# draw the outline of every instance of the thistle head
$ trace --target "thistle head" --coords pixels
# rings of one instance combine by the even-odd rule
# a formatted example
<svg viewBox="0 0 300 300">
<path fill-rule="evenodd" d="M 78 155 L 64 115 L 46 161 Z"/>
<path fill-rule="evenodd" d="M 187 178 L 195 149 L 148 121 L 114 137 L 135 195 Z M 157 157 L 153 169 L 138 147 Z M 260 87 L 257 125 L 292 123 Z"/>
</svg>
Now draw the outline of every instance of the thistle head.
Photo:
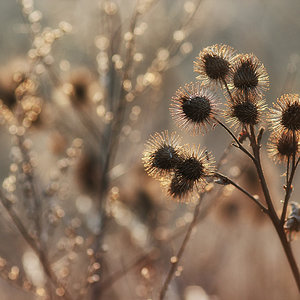
<svg viewBox="0 0 300 300">
<path fill-rule="evenodd" d="M 145 168 L 148 174 L 153 177 L 157 179 L 162 179 L 173 171 L 181 160 L 181 146 L 179 146 L 179 137 L 173 132 L 170 136 L 167 131 L 160 133 L 156 133 L 147 141 L 145 150 L 143 154 L 143 160 Z"/>
<path fill-rule="evenodd" d="M 267 72 L 264 66 L 258 59 L 255 55 L 251 54 L 241 54 L 236 57 L 232 69 L 229 87 L 235 93 L 239 93 L 245 95 L 247 98 L 250 94 L 254 96 L 262 96 L 263 92 L 267 90 L 269 86 L 269 77 Z"/>
<path fill-rule="evenodd" d="M 291 131 L 285 130 L 286 131 L 273 132 L 271 136 L 270 137 L 268 145 L 268 149 L 267 149 L 270 157 L 276 162 L 282 162 L 286 161 L 291 157 L 294 155 L 298 155 L 299 151 L 299 140 L 298 135 L 297 135 Z"/>
<path fill-rule="evenodd" d="M 266 107 L 264 100 L 260 98 L 258 99 L 252 95 L 250 95 L 245 99 L 244 95 L 238 93 L 232 95 L 232 99 L 228 99 L 228 105 L 227 103 L 228 109 L 226 113 L 225 111 L 225 115 L 232 124 L 234 126 L 242 125 L 242 127 L 251 125 L 255 125 L 259 123 L 263 112 Z"/>
<path fill-rule="evenodd" d="M 199 55 L 194 62 L 194 71 L 199 74 L 196 78 L 206 84 L 220 84 L 222 85 L 225 80 L 226 82 L 230 73 L 231 65 L 233 59 L 235 55 L 234 49 L 226 45 L 219 45 L 217 44 L 212 46 L 204 48 L 199 54 Z"/>
<path fill-rule="evenodd" d="M 192 201 L 199 191 L 203 190 L 206 183 L 206 179 L 214 174 L 214 160 L 210 153 L 206 153 L 205 151 L 201 151 L 200 148 L 185 146 L 182 157 L 175 169 L 173 176 L 167 181 L 165 185 L 168 189 L 168 194 L 174 199 L 184 202 L 188 201 Z"/>
<path fill-rule="evenodd" d="M 218 111 L 217 106 L 218 97 L 214 92 L 208 89 L 203 87 L 198 81 L 195 85 L 194 83 L 187 84 L 182 88 L 178 89 L 175 96 L 172 98 L 172 102 L 170 110 L 173 118 L 177 123 L 181 127 L 185 128 L 193 134 L 202 133 L 207 130 L 207 125 L 211 125 Z"/>
<path fill-rule="evenodd" d="M 300 100 L 298 94 L 284 94 L 273 104 L 274 108 L 270 110 L 269 119 L 271 126 L 274 131 L 278 131 L 289 130 L 299 132 L 300 128 Z"/>
</svg>

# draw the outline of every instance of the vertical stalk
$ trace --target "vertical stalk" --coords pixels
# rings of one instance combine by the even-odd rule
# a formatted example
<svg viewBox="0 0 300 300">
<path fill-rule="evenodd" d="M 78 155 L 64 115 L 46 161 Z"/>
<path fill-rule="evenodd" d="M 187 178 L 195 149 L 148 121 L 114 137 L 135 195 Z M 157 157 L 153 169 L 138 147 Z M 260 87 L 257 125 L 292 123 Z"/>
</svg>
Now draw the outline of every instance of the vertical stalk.
<svg viewBox="0 0 300 300">
<path fill-rule="evenodd" d="M 268 214 L 275 228 L 280 240 L 291 269 L 298 288 L 300 294 L 300 279 L 299 270 L 295 259 L 290 245 L 287 240 L 285 232 L 281 222 L 274 208 L 267 185 L 262 168 L 260 159 L 260 155 L 259 151 L 260 147 L 257 143 L 256 139 L 253 125 L 250 125 L 250 137 L 251 145 L 255 159 L 255 164 L 260 183 L 266 200 L 269 212 Z"/>
<path fill-rule="evenodd" d="M 167 289 L 170 283 L 175 272 L 179 262 L 185 250 L 187 244 L 189 240 L 193 229 L 197 222 L 197 218 L 199 214 L 200 210 L 200 205 L 201 205 L 204 194 L 202 193 L 199 197 L 199 199 L 194 211 L 193 219 L 188 228 L 183 241 L 179 250 L 176 256 L 176 260 L 175 261 L 172 265 L 170 269 L 162 287 L 160 291 L 159 300 L 163 300 L 167 291 Z"/>
</svg>

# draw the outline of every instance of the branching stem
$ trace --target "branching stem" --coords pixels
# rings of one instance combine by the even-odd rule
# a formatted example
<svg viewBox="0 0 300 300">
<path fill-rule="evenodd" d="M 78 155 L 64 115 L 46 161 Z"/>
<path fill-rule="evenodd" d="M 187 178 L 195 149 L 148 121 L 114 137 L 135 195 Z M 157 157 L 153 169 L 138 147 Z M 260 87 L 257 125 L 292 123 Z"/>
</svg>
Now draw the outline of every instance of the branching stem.
<svg viewBox="0 0 300 300">
<path fill-rule="evenodd" d="M 215 173 L 215 177 L 219 178 L 223 181 L 228 184 L 230 184 L 234 186 L 248 197 L 261 208 L 264 213 L 268 214 L 268 210 L 259 200 L 244 189 L 232 180 L 228 178 L 228 177 L 224 175 L 219 173 Z"/>
<path fill-rule="evenodd" d="M 237 147 L 241 150 L 249 157 L 254 161 L 255 160 L 252 154 L 240 143 L 236 137 L 232 132 L 227 126 L 217 119 L 215 117 L 215 121 L 225 129 L 234 140 L 237 144 Z"/>
<path fill-rule="evenodd" d="M 276 212 L 273 205 L 268 188 L 264 175 L 261 164 L 260 157 L 260 147 L 257 143 L 254 128 L 251 124 L 250 129 L 250 133 L 251 131 L 250 137 L 251 145 L 255 159 L 255 165 L 260 182 L 265 198 L 268 208 L 268 214 L 278 235 L 287 258 L 295 280 L 300 293 L 300 276 L 298 267 L 291 248 L 286 236 L 283 225 Z M 293 177 L 291 173 L 290 180 Z"/>
</svg>

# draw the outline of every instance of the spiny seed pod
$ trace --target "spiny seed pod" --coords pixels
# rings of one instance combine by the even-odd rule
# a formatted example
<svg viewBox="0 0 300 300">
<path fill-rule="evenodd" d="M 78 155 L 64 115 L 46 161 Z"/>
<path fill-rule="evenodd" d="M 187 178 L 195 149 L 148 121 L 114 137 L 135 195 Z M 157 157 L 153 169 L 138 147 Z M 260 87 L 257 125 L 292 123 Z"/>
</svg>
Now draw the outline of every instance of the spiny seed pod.
<svg viewBox="0 0 300 300">
<path fill-rule="evenodd" d="M 207 124 L 211 125 L 213 123 L 214 117 L 218 112 L 217 108 L 217 104 L 218 98 L 216 94 L 210 90 L 202 86 L 197 82 L 196 84 L 192 83 L 184 85 L 184 88 L 180 88 L 176 91 L 176 95 L 172 98 L 172 102 L 170 110 L 172 116 L 179 126 L 184 128 L 194 134 L 202 133 L 207 130 Z"/>
<path fill-rule="evenodd" d="M 278 99 L 276 103 L 273 104 L 274 108 L 270 109 L 269 120 L 271 124 L 272 129 L 275 131 L 291 130 L 292 131 L 300 131 L 300 100 L 298 94 L 284 94 Z"/>
<path fill-rule="evenodd" d="M 235 57 L 235 62 L 232 69 L 229 87 L 234 93 L 240 93 L 247 96 L 251 94 L 254 96 L 261 95 L 268 89 L 269 85 L 269 77 L 267 72 L 264 66 L 258 59 L 255 55 L 251 54 L 241 54 Z"/>
<path fill-rule="evenodd" d="M 157 179 L 165 179 L 163 178 L 171 173 L 177 166 L 181 159 L 182 148 L 179 144 L 180 138 L 173 132 L 169 137 L 168 131 L 165 131 L 161 133 L 156 133 L 148 140 L 146 144 L 146 148 L 143 154 L 143 160 L 145 169 L 150 176 Z"/>
<path fill-rule="evenodd" d="M 173 177 L 172 177 L 168 187 L 168 193 L 172 198 L 182 202 L 187 202 L 188 200 L 192 200 L 193 196 L 192 195 L 194 188 L 194 182 L 188 181 L 186 180 L 181 176 L 177 173 L 175 173 Z"/>
<path fill-rule="evenodd" d="M 267 149 L 270 157 L 276 162 L 283 162 L 289 160 L 287 159 L 293 156 L 293 155 L 297 155 L 299 152 L 299 139 L 297 135 L 291 131 L 286 130 L 286 131 L 273 132 L 273 133 L 270 137 L 268 145 L 268 149 Z"/>
<path fill-rule="evenodd" d="M 197 192 L 203 189 L 206 183 L 206 178 L 213 175 L 215 169 L 214 164 L 214 160 L 210 153 L 206 153 L 205 151 L 201 151 L 199 147 L 198 148 L 194 147 L 186 146 L 181 159 L 178 163 L 176 167 L 175 172 L 173 176 L 167 179 L 168 180 L 162 184 L 168 188 L 168 193 L 173 199 L 178 200 L 183 202 L 192 201 Z"/>
<path fill-rule="evenodd" d="M 199 74 L 196 79 L 203 81 L 204 84 L 212 84 L 214 85 L 219 84 L 223 85 L 224 81 L 227 82 L 230 71 L 232 61 L 235 55 L 234 49 L 226 45 L 219 45 L 217 44 L 212 46 L 204 48 L 199 54 L 199 55 L 194 62 L 194 71 Z"/>
<path fill-rule="evenodd" d="M 254 95 L 249 95 L 247 99 L 241 94 L 233 94 L 232 99 L 228 99 L 228 104 L 227 102 L 228 109 L 225 113 L 225 116 L 229 123 L 230 121 L 233 126 L 237 127 L 241 124 L 243 128 L 248 125 L 257 125 L 260 121 L 263 110 L 266 108 L 265 102 L 263 99 L 252 96 Z"/>
</svg>

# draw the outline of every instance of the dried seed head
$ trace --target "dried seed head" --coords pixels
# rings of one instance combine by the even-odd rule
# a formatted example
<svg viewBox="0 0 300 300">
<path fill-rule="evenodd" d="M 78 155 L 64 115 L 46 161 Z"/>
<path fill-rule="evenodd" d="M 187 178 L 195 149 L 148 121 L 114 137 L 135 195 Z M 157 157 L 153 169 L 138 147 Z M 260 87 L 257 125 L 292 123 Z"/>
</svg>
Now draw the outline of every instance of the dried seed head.
<svg viewBox="0 0 300 300">
<path fill-rule="evenodd" d="M 298 131 L 300 130 L 300 100 L 298 94 L 284 94 L 278 99 L 276 103 L 273 104 L 274 108 L 270 109 L 269 120 L 271 122 L 271 126 L 273 130 L 277 131 L 277 130 L 281 131 L 285 130 Z"/>
<path fill-rule="evenodd" d="M 186 201 L 189 195 L 190 197 L 192 192 L 193 194 L 194 184 L 195 183 L 186 180 L 179 175 L 180 174 L 175 174 L 171 180 L 171 184 L 170 182 L 169 187 L 168 194 L 174 199 L 178 199 L 183 202 L 187 202 Z"/>
<path fill-rule="evenodd" d="M 178 124 L 181 127 L 185 128 L 194 134 L 197 134 L 203 132 L 202 128 L 206 129 L 207 124 L 211 124 L 215 115 L 217 114 L 217 97 L 215 93 L 208 89 L 201 86 L 199 82 L 195 84 L 191 83 L 186 85 L 182 88 L 178 89 L 175 96 L 172 98 L 172 102 L 170 110 L 173 118 Z"/>
<path fill-rule="evenodd" d="M 262 95 L 262 93 L 268 89 L 269 85 L 269 79 L 268 74 L 264 66 L 258 59 L 255 55 L 251 54 L 241 54 L 235 57 L 235 62 L 232 69 L 229 87 L 234 93 L 240 93 L 247 96 L 250 94 L 257 96 L 258 95 Z"/>
<path fill-rule="evenodd" d="M 195 181 L 200 180 L 204 175 L 205 177 L 204 166 L 204 161 L 195 157 L 191 156 L 186 158 L 179 163 L 177 167 L 177 172 L 186 180 L 191 181 Z"/>
<path fill-rule="evenodd" d="M 143 154 L 143 160 L 145 168 L 148 174 L 153 177 L 157 179 L 164 179 L 164 177 L 174 170 L 181 159 L 181 153 L 182 151 L 179 145 L 179 138 L 174 132 L 169 136 L 167 131 L 165 131 L 160 134 L 156 133 L 150 138 L 146 144 L 146 148 Z"/>
<path fill-rule="evenodd" d="M 266 108 L 265 103 L 263 99 L 258 99 L 252 95 L 248 95 L 247 101 L 242 94 L 233 94 L 232 96 L 233 102 L 230 98 L 227 105 L 229 109 L 224 115 L 228 118 L 227 120 L 234 126 L 242 125 L 243 127 L 249 125 L 256 125 L 260 121 L 263 110 Z"/>
<path fill-rule="evenodd" d="M 217 44 L 212 46 L 205 48 L 199 53 L 199 55 L 194 62 L 194 71 L 200 75 L 196 79 L 203 81 L 204 84 L 223 84 L 223 82 L 227 80 L 230 73 L 231 63 L 234 57 L 234 49 L 226 45 L 219 45 Z"/>
<path fill-rule="evenodd" d="M 286 131 L 273 132 L 273 133 L 270 137 L 268 145 L 268 152 L 270 157 L 276 162 L 283 162 L 285 161 L 294 154 L 297 155 L 299 152 L 299 139 L 297 135 L 291 131 L 286 130 Z"/>
<path fill-rule="evenodd" d="M 206 183 L 206 178 L 210 176 L 214 173 L 214 162 L 213 158 L 210 153 L 203 152 L 199 148 L 186 146 L 183 150 L 181 158 L 176 167 L 173 176 L 169 178 L 163 184 L 163 186 L 167 187 L 168 194 L 174 199 L 185 202 L 192 201 L 199 190 L 202 190 Z"/>
</svg>

